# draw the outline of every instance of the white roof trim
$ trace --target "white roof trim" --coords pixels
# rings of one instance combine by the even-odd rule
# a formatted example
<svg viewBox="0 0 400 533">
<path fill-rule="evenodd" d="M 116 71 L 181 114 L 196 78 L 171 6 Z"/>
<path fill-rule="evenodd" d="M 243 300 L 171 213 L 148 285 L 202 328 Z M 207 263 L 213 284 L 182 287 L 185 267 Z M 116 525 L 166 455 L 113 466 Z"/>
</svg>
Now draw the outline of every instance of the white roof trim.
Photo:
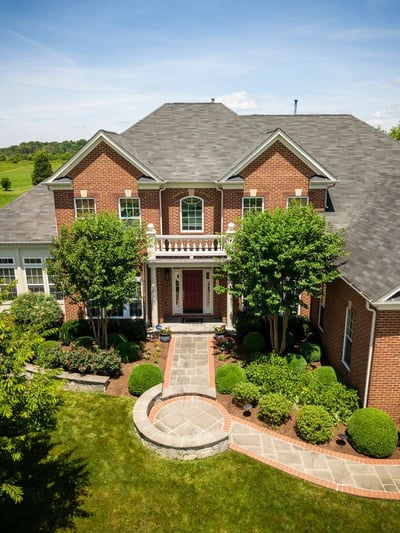
<svg viewBox="0 0 400 533">
<path fill-rule="evenodd" d="M 400 292 L 400 285 L 398 286 L 397 286 L 389 292 L 380 298 L 376 303 L 379 304 L 384 304 L 393 305 L 393 303 L 395 303 L 399 304 L 399 302 L 392 302 L 388 301 L 397 293 Z"/>
<path fill-rule="evenodd" d="M 330 180 L 332 185 L 336 182 L 336 178 L 312 157 L 299 145 L 294 141 L 282 130 L 278 128 L 267 138 L 226 174 L 222 177 L 220 181 L 224 181 L 233 175 L 238 174 L 266 150 L 276 142 L 279 141 L 315 172 L 317 174 L 325 176 Z"/>
<path fill-rule="evenodd" d="M 80 162 L 97 146 L 103 141 L 107 144 L 126 160 L 141 171 L 144 175 L 152 177 L 159 182 L 164 181 L 146 166 L 130 154 L 103 130 L 99 130 L 74 156 L 55 172 L 51 178 L 46 182 L 50 184 L 59 177 L 66 175 Z"/>
</svg>

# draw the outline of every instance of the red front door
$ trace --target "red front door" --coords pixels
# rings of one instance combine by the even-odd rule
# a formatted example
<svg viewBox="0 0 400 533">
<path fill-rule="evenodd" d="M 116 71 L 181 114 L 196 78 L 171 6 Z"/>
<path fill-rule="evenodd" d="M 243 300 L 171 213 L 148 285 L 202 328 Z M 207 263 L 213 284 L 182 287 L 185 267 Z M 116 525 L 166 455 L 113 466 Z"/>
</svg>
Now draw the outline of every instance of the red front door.
<svg viewBox="0 0 400 533">
<path fill-rule="evenodd" d="M 200 270 L 183 270 L 183 313 L 203 313 L 203 272 Z"/>
</svg>

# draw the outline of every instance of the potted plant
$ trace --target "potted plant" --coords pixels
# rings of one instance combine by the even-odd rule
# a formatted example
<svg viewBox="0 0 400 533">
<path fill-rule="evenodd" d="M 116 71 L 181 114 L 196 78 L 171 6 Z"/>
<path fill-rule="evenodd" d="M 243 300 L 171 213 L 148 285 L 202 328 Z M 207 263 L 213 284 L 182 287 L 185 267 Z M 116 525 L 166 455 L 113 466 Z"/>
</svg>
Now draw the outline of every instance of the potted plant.
<svg viewBox="0 0 400 533">
<path fill-rule="evenodd" d="M 215 326 L 214 329 L 215 337 L 218 338 L 219 338 L 223 337 L 226 333 L 226 328 L 225 324 L 221 324 L 223 325 Z"/>
<path fill-rule="evenodd" d="M 169 342 L 171 338 L 171 329 L 167 327 L 164 327 L 160 329 L 160 341 L 163 342 Z"/>
</svg>

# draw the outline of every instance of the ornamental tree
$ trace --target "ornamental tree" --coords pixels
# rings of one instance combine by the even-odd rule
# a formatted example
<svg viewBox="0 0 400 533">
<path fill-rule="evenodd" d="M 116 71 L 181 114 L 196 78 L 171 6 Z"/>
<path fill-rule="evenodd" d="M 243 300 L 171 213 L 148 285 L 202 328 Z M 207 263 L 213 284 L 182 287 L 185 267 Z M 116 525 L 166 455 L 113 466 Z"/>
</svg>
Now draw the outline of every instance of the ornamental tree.
<svg viewBox="0 0 400 533">
<path fill-rule="evenodd" d="M 52 167 L 48 156 L 45 152 L 41 151 L 37 151 L 34 157 L 34 168 L 32 174 L 32 184 L 36 185 L 40 183 L 52 175 L 53 173 Z"/>
<path fill-rule="evenodd" d="M 314 211 L 312 207 L 301 207 L 293 205 L 286 209 L 279 208 L 273 211 L 250 213 L 243 218 L 237 231 L 227 245 L 228 260 L 222 263 L 217 272 L 217 277 L 227 277 L 228 281 L 227 288 L 221 284 L 216 287 L 217 292 L 229 291 L 232 295 L 246 298 L 246 304 L 257 315 L 268 319 L 272 349 L 278 353 L 283 353 L 286 347 L 286 334 L 289 316 L 297 311 L 299 305 L 306 307 L 300 296 L 305 290 L 310 296 L 320 296 L 322 285 L 335 279 L 339 275 L 336 265 L 337 260 L 343 256 L 344 238 L 342 232 L 336 232 L 328 226 L 325 218 Z"/>
<path fill-rule="evenodd" d="M 143 251 L 145 244 L 145 234 L 138 224 L 127 226 L 114 214 L 103 212 L 98 215 L 79 218 L 69 227 L 63 226 L 59 238 L 54 240 L 50 252 L 51 256 L 47 263 L 48 272 L 54 281 L 57 288 L 74 303 L 84 308 L 90 323 L 96 343 L 102 347 L 107 347 L 107 327 L 112 310 L 122 305 L 135 296 L 137 288 L 137 280 L 144 258 Z"/>
<path fill-rule="evenodd" d="M 36 374 L 30 379 L 26 378 L 25 365 L 33 357 L 35 346 L 44 340 L 35 331 L 29 328 L 17 328 L 8 313 L 2 312 L 0 316 L 0 501 L 5 498 L 11 498 L 16 504 L 23 499 L 23 492 L 21 487 L 22 475 L 20 466 L 24 458 L 28 456 L 35 438 L 54 428 L 56 419 L 56 412 L 61 403 L 61 391 L 62 381 L 54 379 L 54 371 L 47 371 Z M 0 301 L 4 301 L 7 291 L 2 291 Z"/>
</svg>

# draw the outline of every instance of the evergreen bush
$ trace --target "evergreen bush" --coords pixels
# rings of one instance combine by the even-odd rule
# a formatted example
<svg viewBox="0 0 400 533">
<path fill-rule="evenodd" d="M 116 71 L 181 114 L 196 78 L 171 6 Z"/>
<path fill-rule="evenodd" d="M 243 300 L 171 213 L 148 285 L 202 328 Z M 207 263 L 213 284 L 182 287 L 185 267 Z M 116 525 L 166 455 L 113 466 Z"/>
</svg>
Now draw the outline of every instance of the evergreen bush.
<svg viewBox="0 0 400 533">
<path fill-rule="evenodd" d="M 90 333 L 90 326 L 87 320 L 76 320 L 72 319 L 64 322 L 60 328 L 59 333 L 59 339 L 63 345 L 68 345 L 75 339 L 82 336 L 88 336 Z"/>
<path fill-rule="evenodd" d="M 294 336 L 297 341 L 303 341 L 307 336 L 309 332 L 310 323 L 307 317 L 299 315 L 290 315 L 288 323 L 288 329 Z"/>
<path fill-rule="evenodd" d="M 149 363 L 145 363 L 135 366 L 130 375 L 128 381 L 128 390 L 132 395 L 139 396 L 152 387 L 163 382 L 163 375 L 160 369 L 156 366 Z"/>
<path fill-rule="evenodd" d="M 74 347 L 77 347 L 82 346 L 89 349 L 93 347 L 95 342 L 94 338 L 91 336 L 83 336 L 76 338 L 72 343 Z"/>
<path fill-rule="evenodd" d="M 255 384 L 245 381 L 241 382 L 234 386 L 232 393 L 233 402 L 241 407 L 245 404 L 250 404 L 255 405 L 259 399 L 260 395 L 259 388 Z"/>
<path fill-rule="evenodd" d="M 113 319 L 110 321 L 109 330 L 110 334 L 115 333 L 119 333 L 123 335 L 128 341 L 138 343 L 146 341 L 147 335 L 147 329 L 145 320 L 141 319 Z"/>
<path fill-rule="evenodd" d="M 303 372 L 306 370 L 308 365 L 307 362 L 303 356 L 299 354 L 288 354 L 286 358 L 287 363 L 289 367 L 293 370 L 297 372 Z"/>
<path fill-rule="evenodd" d="M 288 350 L 292 349 L 294 345 L 296 340 L 294 335 L 292 332 L 288 331 L 286 333 L 286 350 Z"/>
<path fill-rule="evenodd" d="M 35 364 L 44 368 L 62 368 L 61 360 L 63 351 L 61 343 L 52 340 L 42 342 L 37 348 L 34 362 Z"/>
<path fill-rule="evenodd" d="M 237 384 L 246 380 L 246 375 L 244 369 L 236 364 L 231 364 L 229 363 L 222 366 L 217 369 L 215 374 L 216 378 L 216 388 L 219 393 L 226 394 L 230 394 L 234 388 Z"/>
<path fill-rule="evenodd" d="M 334 422 L 333 418 L 324 407 L 316 405 L 305 405 L 299 409 L 296 418 L 296 432 L 301 439 L 312 444 L 321 444 L 332 439 L 334 426 Z"/>
<path fill-rule="evenodd" d="M 299 353 L 305 358 L 308 363 L 312 363 L 319 362 L 321 358 L 321 348 L 318 344 L 310 342 L 304 342 L 299 345 Z"/>
<path fill-rule="evenodd" d="M 334 368 L 330 366 L 322 366 L 317 368 L 313 372 L 313 377 L 320 383 L 324 385 L 330 385 L 335 383 L 338 381 L 336 372 Z"/>
<path fill-rule="evenodd" d="M 272 427 L 278 427 L 284 423 L 289 419 L 293 406 L 293 402 L 288 399 L 284 394 L 278 393 L 268 393 L 268 394 L 261 396 L 259 400 L 259 410 L 258 417 Z"/>
<path fill-rule="evenodd" d="M 261 353 L 265 351 L 266 345 L 264 337 L 261 333 L 252 331 L 246 334 L 243 339 L 242 343 L 242 347 L 246 352 L 254 354 L 255 353 Z"/>
<path fill-rule="evenodd" d="M 141 351 L 139 345 L 128 341 L 117 344 L 116 348 L 119 353 L 121 357 L 122 362 L 127 363 L 136 361 L 140 359 Z"/>
<path fill-rule="evenodd" d="M 81 374 L 88 374 L 92 373 L 114 377 L 120 375 L 121 371 L 121 359 L 118 351 L 113 348 L 105 350 L 95 347 L 92 349 L 88 349 L 83 346 L 72 347 L 61 352 L 60 365 L 65 370 L 71 372 L 77 372 Z"/>
<path fill-rule="evenodd" d="M 242 340 L 248 332 L 256 332 L 267 335 L 269 328 L 268 324 L 265 320 L 260 317 L 255 316 L 251 311 L 247 310 L 243 311 L 239 311 L 236 316 L 235 327 L 237 338 L 240 340 Z"/>
<path fill-rule="evenodd" d="M 116 332 L 108 335 L 108 346 L 115 346 L 115 347 L 119 344 L 125 342 L 127 342 L 127 339 L 123 334 Z"/>
<path fill-rule="evenodd" d="M 357 391 L 339 382 L 335 382 L 328 385 L 321 384 L 318 380 L 314 378 L 314 373 L 310 373 L 311 379 L 305 387 L 301 391 L 298 404 L 305 404 L 318 405 L 324 407 L 333 417 L 337 423 L 341 422 L 346 423 L 354 411 L 358 409 L 359 405 L 359 399 Z"/>
<path fill-rule="evenodd" d="M 349 420 L 347 427 L 347 433 L 350 443 L 356 451 L 370 457 L 379 458 L 383 458 L 390 457 L 395 449 L 398 441 L 398 432 L 395 424 L 388 414 L 381 410 L 376 408 L 369 407 L 356 410 Z"/>
</svg>

